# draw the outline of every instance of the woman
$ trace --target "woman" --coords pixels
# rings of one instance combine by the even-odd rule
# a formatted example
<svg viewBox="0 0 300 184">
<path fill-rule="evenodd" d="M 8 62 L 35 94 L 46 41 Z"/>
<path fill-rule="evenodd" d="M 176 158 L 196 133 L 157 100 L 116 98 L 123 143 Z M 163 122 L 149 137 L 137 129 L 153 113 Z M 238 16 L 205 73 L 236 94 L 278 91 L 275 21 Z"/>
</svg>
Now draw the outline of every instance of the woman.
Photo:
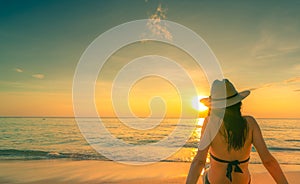
<svg viewBox="0 0 300 184">
<path fill-rule="evenodd" d="M 209 123 L 216 124 L 216 117 L 219 118 L 220 125 L 216 131 L 215 135 L 213 134 L 209 145 L 199 149 L 191 164 L 186 183 L 190 184 L 197 183 L 200 173 L 205 165 L 208 152 L 210 153 L 210 167 L 204 175 L 204 184 L 224 184 L 228 183 L 247 184 L 251 182 L 251 178 L 248 167 L 252 144 L 255 147 L 261 159 L 263 164 L 272 176 L 275 181 L 280 184 L 284 184 L 288 183 L 278 163 L 268 150 L 261 133 L 259 126 L 254 118 L 250 116 L 242 116 L 240 111 L 241 105 L 241 101 L 249 95 L 251 91 L 245 91 L 238 93 L 232 84 L 226 79 L 221 81 L 217 80 L 213 83 L 211 90 L 211 96 L 200 101 L 210 108 L 209 116 L 205 119 L 201 135 L 201 140 L 203 137 L 204 131 Z M 226 95 L 224 96 L 225 91 L 226 89 Z"/>
</svg>

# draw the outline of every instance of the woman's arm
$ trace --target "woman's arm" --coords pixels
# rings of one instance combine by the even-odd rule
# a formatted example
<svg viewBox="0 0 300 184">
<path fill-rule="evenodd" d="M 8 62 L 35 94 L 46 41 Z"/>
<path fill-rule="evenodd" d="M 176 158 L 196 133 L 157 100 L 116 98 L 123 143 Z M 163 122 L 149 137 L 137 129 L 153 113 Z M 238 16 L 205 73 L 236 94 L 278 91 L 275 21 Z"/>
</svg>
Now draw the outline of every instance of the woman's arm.
<svg viewBox="0 0 300 184">
<path fill-rule="evenodd" d="M 208 150 L 209 147 L 205 148 L 207 149 L 202 150 L 198 150 L 198 151 L 191 164 L 188 176 L 186 182 L 186 184 L 196 184 L 200 175 L 201 172 L 205 165 L 206 161 L 207 154 Z"/>
<path fill-rule="evenodd" d="M 201 172 L 205 165 L 206 161 L 207 154 L 208 152 L 209 146 L 203 150 L 200 150 L 198 149 L 197 153 L 192 162 L 190 168 L 186 182 L 186 184 L 193 184 L 197 183 L 199 177 Z M 204 131 L 208 122 L 208 121 L 207 117 L 204 121 L 201 132 L 201 138 L 204 133 Z"/>
<path fill-rule="evenodd" d="M 268 171 L 276 182 L 278 184 L 286 184 L 288 183 L 286 178 L 276 159 L 275 159 L 269 151 L 266 145 L 264 140 L 259 126 L 256 121 L 252 116 L 251 119 L 252 123 L 253 121 L 253 144 L 255 147 L 263 163 L 263 164 Z"/>
</svg>

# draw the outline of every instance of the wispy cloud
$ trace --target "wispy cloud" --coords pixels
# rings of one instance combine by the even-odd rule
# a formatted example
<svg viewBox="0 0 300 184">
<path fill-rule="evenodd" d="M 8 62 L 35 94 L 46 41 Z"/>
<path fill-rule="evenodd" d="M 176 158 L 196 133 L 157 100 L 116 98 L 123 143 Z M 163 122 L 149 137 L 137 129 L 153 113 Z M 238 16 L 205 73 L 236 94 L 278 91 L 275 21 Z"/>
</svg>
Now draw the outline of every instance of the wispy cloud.
<svg viewBox="0 0 300 184">
<path fill-rule="evenodd" d="M 254 91 L 256 90 L 260 88 L 257 87 L 252 87 L 254 88 L 250 88 L 247 90 Z"/>
<path fill-rule="evenodd" d="M 150 16 L 147 23 L 147 27 L 150 31 L 152 34 L 152 36 L 157 36 L 171 41 L 174 38 L 168 29 L 167 25 L 163 22 L 161 21 L 167 18 L 167 8 L 163 8 L 161 4 L 159 4 L 155 12 L 151 15 Z M 142 35 L 142 38 L 145 38 L 146 36 L 147 35 Z"/>
<path fill-rule="evenodd" d="M 296 83 L 300 82 L 300 77 L 292 77 L 294 78 L 290 78 L 284 81 L 286 83 Z"/>
<path fill-rule="evenodd" d="M 300 52 L 300 48 L 296 47 L 290 48 L 292 47 L 283 47 L 273 46 L 276 45 L 276 44 L 275 42 L 271 44 L 272 46 L 268 46 L 268 44 L 258 46 L 258 47 L 254 49 L 253 56 L 254 54 L 255 59 L 260 60 L 264 59 L 268 59 L 277 58 L 289 55 L 290 54 Z"/>
<path fill-rule="evenodd" d="M 14 72 L 15 71 L 19 73 L 22 73 L 24 71 L 20 68 L 14 68 Z"/>
<path fill-rule="evenodd" d="M 300 48 L 299 46 L 283 44 L 280 40 L 275 40 L 278 38 L 272 38 L 272 36 L 267 36 L 266 38 L 262 38 L 262 39 L 258 45 L 254 48 L 253 53 L 256 59 L 260 60 L 261 59 L 269 59 L 281 57 L 286 56 L 290 54 L 296 53 L 300 52 Z"/>
<path fill-rule="evenodd" d="M 297 90 L 293 90 L 296 92 L 300 92 L 300 89 L 295 89 Z"/>
<path fill-rule="evenodd" d="M 260 37 L 254 46 L 252 52 L 252 54 L 256 60 L 264 60 L 294 55 L 294 53 L 300 53 L 300 49 L 298 40 L 294 39 L 296 37 L 292 36 L 295 34 L 293 31 L 282 28 L 282 30 L 274 29 L 270 24 L 269 26 L 267 22 L 261 30 Z"/>
<path fill-rule="evenodd" d="M 257 87 L 253 87 L 248 89 L 248 90 L 253 91 L 264 88 L 272 87 L 272 86 L 276 85 L 275 81 L 274 83 L 267 83 Z"/>
<path fill-rule="evenodd" d="M 274 82 L 272 83 L 268 83 L 263 85 L 262 87 L 271 87 L 277 84 L 278 83 Z"/>
<path fill-rule="evenodd" d="M 33 74 L 32 77 L 39 79 L 44 79 L 45 75 L 44 77 L 44 74 Z"/>
<path fill-rule="evenodd" d="M 264 88 L 265 88 L 281 85 L 288 85 L 298 83 L 300 83 L 300 77 L 293 77 L 282 81 L 269 83 L 266 83 L 260 86 L 256 87 L 249 88 L 248 90 L 252 91 Z M 298 91 L 298 89 L 297 89 L 293 91 Z"/>
<path fill-rule="evenodd" d="M 38 74 L 34 74 L 30 75 L 34 78 L 39 79 L 44 79 L 45 77 L 45 75 L 40 73 L 36 73 Z M 27 73 L 25 72 L 24 71 L 24 70 L 20 68 L 16 68 L 12 69 L 16 72 L 21 73 Z"/>
</svg>

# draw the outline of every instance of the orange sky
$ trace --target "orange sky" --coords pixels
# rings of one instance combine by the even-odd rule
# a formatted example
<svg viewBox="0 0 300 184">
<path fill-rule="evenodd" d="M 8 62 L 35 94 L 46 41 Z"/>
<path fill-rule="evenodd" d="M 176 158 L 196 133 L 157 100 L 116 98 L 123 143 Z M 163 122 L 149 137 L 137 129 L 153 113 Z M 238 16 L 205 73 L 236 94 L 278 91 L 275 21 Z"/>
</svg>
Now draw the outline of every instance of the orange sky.
<svg viewBox="0 0 300 184">
<path fill-rule="evenodd" d="M 179 1 L 164 1 L 161 5 L 154 1 L 126 4 L 100 1 L 87 4 L 74 3 L 74 5 L 58 4 L 64 8 L 58 10 L 56 2 L 24 3 L 21 7 L 9 2 L 2 8 L 0 39 L 0 116 L 73 116 L 72 91 L 73 78 L 76 67 L 81 55 L 91 42 L 102 33 L 115 26 L 136 19 L 157 17 L 177 22 L 191 29 L 205 40 L 218 59 L 224 75 L 233 82 L 238 90 L 251 89 L 251 95 L 243 102 L 243 113 L 261 118 L 300 118 L 300 66 L 299 62 L 300 54 L 300 35 L 299 12 L 296 6 L 282 2 L 264 3 L 260 1 L 259 6 L 253 2 L 220 3 L 196 1 L 191 2 Z M 107 61 L 99 75 L 95 88 L 95 100 L 98 113 L 104 116 L 115 116 L 111 101 L 111 91 L 112 83 L 121 68 L 134 59 L 146 55 L 158 55 L 171 59 L 179 64 L 191 77 L 197 90 L 197 95 L 192 94 L 188 85 L 183 92 L 179 92 L 167 81 L 158 77 L 151 77 L 140 80 L 129 89 L 120 86 L 120 92 L 128 92 L 129 96 L 128 103 L 133 114 L 137 116 L 161 115 L 162 110 L 169 117 L 178 117 L 182 109 L 191 114 L 195 113 L 192 103 L 196 96 L 209 96 L 209 86 L 205 73 L 189 55 L 179 49 L 169 45 L 151 42 L 142 42 L 125 46 L 112 55 Z M 173 76 L 175 80 L 180 80 L 177 71 L 167 66 L 159 69 Z M 127 104 L 118 104 L 121 110 L 128 109 Z M 184 98 L 180 101 L 179 94 L 183 94 Z M 156 96 L 161 96 L 164 100 L 159 100 Z M 144 65 L 144 69 L 150 68 Z"/>
</svg>

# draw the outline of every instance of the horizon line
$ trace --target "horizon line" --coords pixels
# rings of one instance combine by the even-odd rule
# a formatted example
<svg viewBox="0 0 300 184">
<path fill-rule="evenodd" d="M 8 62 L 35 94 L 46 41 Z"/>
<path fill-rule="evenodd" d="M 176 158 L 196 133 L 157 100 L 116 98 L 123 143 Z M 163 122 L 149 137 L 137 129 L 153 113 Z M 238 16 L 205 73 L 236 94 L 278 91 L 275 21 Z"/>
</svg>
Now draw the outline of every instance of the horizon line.
<svg viewBox="0 0 300 184">
<path fill-rule="evenodd" d="M 149 118 L 147 117 L 133 117 L 125 116 L 121 117 L 113 116 L 95 117 L 90 116 L 88 117 L 84 117 L 66 116 L 0 116 L 0 118 L 108 118 L 106 119 L 113 118 Z M 257 119 L 300 119 L 300 117 L 254 117 Z M 163 118 L 172 119 L 180 119 L 178 118 L 187 119 L 191 119 L 206 118 L 204 117 L 196 117 L 198 118 L 192 117 L 165 117 Z M 148 117 L 150 118 L 157 119 L 163 117 Z"/>
</svg>

